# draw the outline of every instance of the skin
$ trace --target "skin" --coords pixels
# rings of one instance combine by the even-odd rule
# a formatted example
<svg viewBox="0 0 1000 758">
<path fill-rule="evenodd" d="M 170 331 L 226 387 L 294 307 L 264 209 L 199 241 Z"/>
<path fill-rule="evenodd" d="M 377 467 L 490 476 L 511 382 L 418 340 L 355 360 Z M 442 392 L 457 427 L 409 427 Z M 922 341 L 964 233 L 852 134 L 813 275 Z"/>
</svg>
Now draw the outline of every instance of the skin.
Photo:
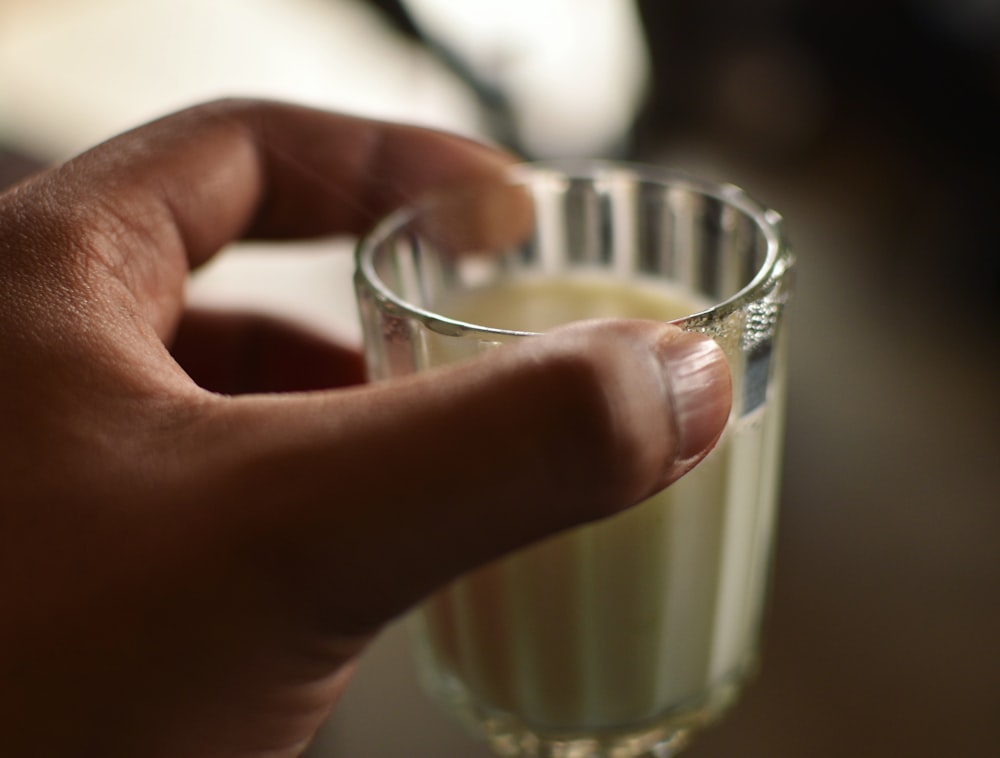
<svg viewBox="0 0 1000 758">
<path fill-rule="evenodd" d="M 0 674 L 0 755 L 293 756 L 301 753 L 350 678 L 352 662 L 382 625 L 461 572 L 569 526 L 610 515 L 667 485 L 695 464 L 718 438 L 729 408 L 729 373 L 713 343 L 660 324 L 619 320 L 573 325 L 469 363 L 384 384 L 365 386 L 358 352 L 287 325 L 251 315 L 185 312 L 183 292 L 187 274 L 231 240 L 360 233 L 385 212 L 425 190 L 497 177 L 511 158 L 455 136 L 273 103 L 226 101 L 190 109 L 130 132 L 0 195 Z"/>
</svg>

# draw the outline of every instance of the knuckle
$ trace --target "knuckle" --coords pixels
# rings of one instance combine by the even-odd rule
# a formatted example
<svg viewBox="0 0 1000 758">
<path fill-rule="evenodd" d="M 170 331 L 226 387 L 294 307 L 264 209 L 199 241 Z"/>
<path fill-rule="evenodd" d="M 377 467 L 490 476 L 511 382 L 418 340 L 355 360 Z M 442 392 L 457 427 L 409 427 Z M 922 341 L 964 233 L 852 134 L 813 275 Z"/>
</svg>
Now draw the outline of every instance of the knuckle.
<svg viewBox="0 0 1000 758">
<path fill-rule="evenodd" d="M 581 492 L 593 508 L 595 518 L 630 504 L 636 490 L 636 480 L 643 475 L 637 466 L 641 444 L 636 431 L 622 412 L 617 396 L 620 386 L 619 363 L 599 350 L 585 353 L 577 351 L 559 353 L 546 367 L 543 381 L 549 384 L 546 395 L 554 399 L 547 407 L 546 427 L 558 438 L 550 446 L 550 475 L 560 480 L 555 484 L 567 491 Z"/>
</svg>

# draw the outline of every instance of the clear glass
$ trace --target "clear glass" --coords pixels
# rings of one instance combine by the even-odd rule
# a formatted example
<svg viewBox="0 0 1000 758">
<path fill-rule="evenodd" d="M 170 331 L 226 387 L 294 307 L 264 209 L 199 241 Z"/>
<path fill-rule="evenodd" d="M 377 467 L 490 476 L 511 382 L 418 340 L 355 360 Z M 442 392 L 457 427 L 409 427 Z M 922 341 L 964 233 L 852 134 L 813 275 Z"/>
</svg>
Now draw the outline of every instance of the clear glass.
<svg viewBox="0 0 1000 758">
<path fill-rule="evenodd" d="M 687 306 L 672 320 L 683 328 L 709 334 L 726 350 L 733 377 L 734 403 L 727 429 L 715 451 L 679 482 L 642 504 L 608 520 L 556 536 L 458 579 L 423 603 L 411 616 L 421 677 L 430 693 L 499 754 L 561 757 L 671 755 L 731 703 L 755 665 L 777 507 L 785 380 L 784 310 L 791 290 L 792 257 L 780 228 L 780 217 L 730 185 L 717 185 L 647 166 L 584 161 L 516 166 L 508 183 L 479 185 L 425 199 L 385 220 L 358 247 L 356 282 L 369 372 L 378 381 L 471 357 L 541 331 L 524 318 L 539 290 L 525 289 L 517 305 L 492 310 L 491 323 L 478 325 L 462 318 L 498 288 L 531 281 L 604 283 Z M 641 315 L 620 304 L 591 313 L 585 297 L 571 315 Z"/>
</svg>

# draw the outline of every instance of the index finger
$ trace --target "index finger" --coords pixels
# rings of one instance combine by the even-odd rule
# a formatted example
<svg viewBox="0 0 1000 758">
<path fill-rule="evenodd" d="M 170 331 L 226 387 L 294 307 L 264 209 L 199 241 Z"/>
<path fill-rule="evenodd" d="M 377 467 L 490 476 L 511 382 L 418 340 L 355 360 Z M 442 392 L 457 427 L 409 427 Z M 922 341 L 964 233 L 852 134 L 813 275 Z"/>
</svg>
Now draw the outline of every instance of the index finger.
<svg viewBox="0 0 1000 758">
<path fill-rule="evenodd" d="M 227 243 L 244 236 L 273 238 L 361 232 L 394 207 L 430 188 L 487 180 L 499 175 L 513 160 L 505 154 L 459 136 L 420 127 L 376 121 L 275 102 L 230 100 L 203 105 L 174 114 L 125 134 L 76 159 L 73 175 L 85 182 L 88 194 L 94 192 L 112 207 L 129 208 L 128 224 L 142 223 L 159 247 L 181 240 L 189 266 L 197 266 Z"/>
</svg>

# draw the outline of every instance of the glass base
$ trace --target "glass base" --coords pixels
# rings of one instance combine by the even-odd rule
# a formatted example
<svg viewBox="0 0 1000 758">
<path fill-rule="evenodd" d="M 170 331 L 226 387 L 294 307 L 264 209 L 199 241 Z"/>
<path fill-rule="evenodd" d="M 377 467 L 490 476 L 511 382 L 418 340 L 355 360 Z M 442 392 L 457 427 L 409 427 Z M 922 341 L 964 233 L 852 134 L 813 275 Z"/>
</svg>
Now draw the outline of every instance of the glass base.
<svg viewBox="0 0 1000 758">
<path fill-rule="evenodd" d="M 474 701 L 462 685 L 454 679 L 438 677 L 431 694 L 473 735 L 486 741 L 494 752 L 501 756 L 522 756 L 534 758 L 671 758 L 689 744 L 693 735 L 720 717 L 737 699 L 747 675 L 748 666 L 718 684 L 696 701 L 686 703 L 670 710 L 655 719 L 628 727 L 581 732 L 556 732 L 537 728 L 508 713 L 492 710 Z"/>
</svg>

